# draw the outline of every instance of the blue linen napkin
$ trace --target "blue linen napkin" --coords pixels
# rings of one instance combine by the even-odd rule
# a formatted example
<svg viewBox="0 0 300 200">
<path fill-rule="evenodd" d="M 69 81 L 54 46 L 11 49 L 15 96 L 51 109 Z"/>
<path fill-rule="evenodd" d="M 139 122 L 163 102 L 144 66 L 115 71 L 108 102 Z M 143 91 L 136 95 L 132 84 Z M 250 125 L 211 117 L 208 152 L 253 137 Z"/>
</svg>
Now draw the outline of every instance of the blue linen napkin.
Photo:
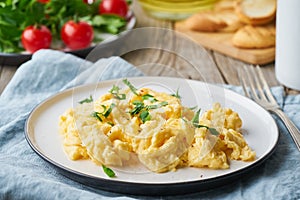
<svg viewBox="0 0 300 200">
<path fill-rule="evenodd" d="M 60 174 L 34 152 L 27 143 L 24 136 L 24 123 L 30 112 L 36 105 L 51 95 L 70 87 L 101 80 L 120 78 L 124 76 L 142 76 L 141 72 L 125 61 L 118 57 L 102 59 L 95 63 L 90 62 L 62 52 L 50 50 L 41 50 L 33 55 L 32 59 L 19 68 L 13 78 L 0 97 L 0 111 L 1 115 L 0 126 L 0 199 L 112 199 L 159 198 L 157 197 L 145 197 L 119 194 L 96 189 L 84 185 L 66 178 Z M 260 166 L 249 176 L 242 178 L 234 183 L 203 192 L 164 198 L 183 199 L 287 199 L 295 199 L 300 198 L 300 155 L 286 129 L 280 121 L 276 119 L 280 132 L 280 140 L 277 149 L 273 155 Z M 300 123 L 300 95 L 284 97 L 283 87 L 275 87 L 271 90 L 284 111 L 299 127 Z M 223 87 L 242 93 L 241 87 L 227 85 Z"/>
</svg>

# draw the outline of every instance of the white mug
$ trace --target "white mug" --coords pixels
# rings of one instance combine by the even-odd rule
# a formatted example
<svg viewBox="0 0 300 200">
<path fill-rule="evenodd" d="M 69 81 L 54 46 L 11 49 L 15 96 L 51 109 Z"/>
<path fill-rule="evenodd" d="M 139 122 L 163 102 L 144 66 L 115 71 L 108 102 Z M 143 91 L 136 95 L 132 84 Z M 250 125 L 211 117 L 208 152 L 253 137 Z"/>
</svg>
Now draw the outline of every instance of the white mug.
<svg viewBox="0 0 300 200">
<path fill-rule="evenodd" d="M 276 77 L 279 82 L 289 88 L 300 90 L 300 0 L 277 0 L 276 30 L 276 50 L 275 71 Z"/>
</svg>

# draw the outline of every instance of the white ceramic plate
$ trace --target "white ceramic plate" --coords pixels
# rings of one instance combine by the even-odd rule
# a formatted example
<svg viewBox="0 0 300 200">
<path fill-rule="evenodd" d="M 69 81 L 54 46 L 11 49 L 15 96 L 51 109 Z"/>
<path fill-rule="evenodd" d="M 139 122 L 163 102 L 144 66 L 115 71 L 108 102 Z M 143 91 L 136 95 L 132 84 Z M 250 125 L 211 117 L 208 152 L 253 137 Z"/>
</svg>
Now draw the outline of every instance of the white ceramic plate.
<svg viewBox="0 0 300 200">
<path fill-rule="evenodd" d="M 118 84 L 119 80 L 112 80 L 90 85 L 81 86 L 61 92 L 49 98 L 36 107 L 32 112 L 26 121 L 25 134 L 27 140 L 29 144 L 35 152 L 47 161 L 55 166 L 68 177 L 84 183 L 91 186 L 111 191 L 124 193 L 153 195 L 172 194 L 180 194 L 199 191 L 211 188 L 235 179 L 240 175 L 246 173 L 251 169 L 259 165 L 272 154 L 277 144 L 279 136 L 277 126 L 271 115 L 262 108 L 252 101 L 238 94 L 223 88 L 201 82 L 176 78 L 162 77 L 142 77 L 138 78 L 129 78 L 129 81 L 137 87 L 146 86 L 161 91 L 172 93 L 179 89 L 183 104 L 187 106 L 193 106 L 197 105 L 204 111 L 211 108 L 213 102 L 220 102 L 222 106 L 231 108 L 238 112 L 243 121 L 243 130 L 245 139 L 252 149 L 256 152 L 257 156 L 256 160 L 252 162 L 231 161 L 230 169 L 223 170 L 219 170 L 192 168 L 183 168 L 176 171 L 158 174 L 149 171 L 142 167 L 121 169 L 113 168 L 117 175 L 117 178 L 108 178 L 104 173 L 101 168 L 89 160 L 81 161 L 72 161 L 67 158 L 62 147 L 62 139 L 59 134 L 58 123 L 59 116 L 69 108 L 76 106 L 77 102 L 92 95 L 94 99 L 107 92 L 111 88 L 113 84 Z"/>
</svg>

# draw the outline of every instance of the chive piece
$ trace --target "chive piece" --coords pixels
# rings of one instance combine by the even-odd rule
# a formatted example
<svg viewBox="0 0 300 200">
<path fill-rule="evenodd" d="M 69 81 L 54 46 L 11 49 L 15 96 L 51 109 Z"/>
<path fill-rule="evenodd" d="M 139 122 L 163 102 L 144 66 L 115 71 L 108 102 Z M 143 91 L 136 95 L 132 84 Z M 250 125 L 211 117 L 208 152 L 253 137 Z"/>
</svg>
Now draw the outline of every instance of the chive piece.
<svg viewBox="0 0 300 200">
<path fill-rule="evenodd" d="M 141 101 L 139 100 L 135 100 L 131 103 L 134 105 L 140 105 L 140 104 L 144 105 L 145 104 Z"/>
<path fill-rule="evenodd" d="M 137 100 L 133 102 L 133 106 L 134 104 L 135 106 L 130 112 L 131 115 L 134 115 L 140 113 L 141 110 L 145 108 L 144 105 L 144 103 L 140 101 Z"/>
<path fill-rule="evenodd" d="M 96 118 L 100 121 L 102 122 L 103 121 L 100 116 L 102 114 L 98 112 L 94 112 L 90 114 L 92 115 L 91 116 Z"/>
<path fill-rule="evenodd" d="M 126 94 L 119 94 L 117 97 L 116 95 L 117 99 L 122 100 L 126 99 Z"/>
<path fill-rule="evenodd" d="M 107 118 L 112 111 L 112 109 L 116 106 L 113 102 L 108 109 L 104 112 L 103 116 L 106 118 Z"/>
<path fill-rule="evenodd" d="M 212 135 L 218 136 L 219 134 L 219 132 L 214 128 L 209 127 L 204 125 L 196 124 L 192 124 L 197 128 L 205 128 L 209 130 Z"/>
<path fill-rule="evenodd" d="M 138 100 L 136 100 L 131 103 L 135 106 L 132 110 L 129 111 L 129 112 L 132 116 L 138 114 L 139 114 L 139 118 L 143 121 L 144 124 L 147 120 L 148 122 L 151 118 L 151 116 L 149 112 L 150 109 L 154 109 L 159 108 L 163 106 L 168 105 L 168 102 L 164 101 L 154 105 L 149 105 L 145 106 L 143 102 Z M 147 98 L 151 96 L 154 97 L 151 95 L 147 97 L 145 98 Z"/>
<path fill-rule="evenodd" d="M 195 124 L 193 125 L 197 128 L 204 128 L 209 129 L 209 127 L 205 125 Z"/>
<path fill-rule="evenodd" d="M 186 124 L 188 122 L 185 118 L 181 117 L 181 118 Z"/>
<path fill-rule="evenodd" d="M 103 122 L 102 118 L 100 117 L 103 116 L 106 118 L 108 117 L 112 110 L 115 106 L 116 106 L 113 102 L 107 110 L 107 107 L 105 105 L 101 105 L 104 110 L 102 113 L 97 112 L 93 112 L 91 115 L 91 116 L 96 118 L 100 121 Z"/>
<path fill-rule="evenodd" d="M 78 102 L 80 104 L 93 102 L 93 99 L 91 95 L 90 96 L 90 97 L 85 99 Z"/>
<path fill-rule="evenodd" d="M 208 129 L 212 135 L 218 136 L 219 134 L 219 132 L 214 128 L 208 128 Z"/>
<path fill-rule="evenodd" d="M 139 96 L 138 92 L 137 94 L 137 90 L 126 78 L 125 80 L 124 78 L 123 83 L 126 84 L 135 95 Z"/>
<path fill-rule="evenodd" d="M 144 124 L 147 120 L 148 121 L 151 119 L 151 115 L 150 114 L 147 110 L 143 110 L 140 114 L 140 118 L 143 122 Z"/>
<path fill-rule="evenodd" d="M 111 94 L 118 94 L 120 89 L 118 86 L 114 85 L 113 86 L 109 91 Z"/>
<path fill-rule="evenodd" d="M 197 111 L 196 112 L 192 119 L 192 123 L 195 127 L 196 126 L 199 124 L 199 117 L 201 109 L 197 109 L 199 110 Z"/>
<path fill-rule="evenodd" d="M 102 109 L 103 107 L 103 112 L 102 112 L 103 114 L 106 110 L 106 106 L 105 105 L 101 105 Z"/>
<path fill-rule="evenodd" d="M 158 101 L 154 96 L 149 94 L 146 94 L 142 96 L 142 100 L 148 100 L 153 103 L 153 102 L 157 102 Z"/>
<path fill-rule="evenodd" d="M 215 136 L 219 135 L 219 133 L 215 128 L 211 128 L 207 126 L 203 125 L 200 125 L 199 122 L 199 118 L 200 110 L 202 109 L 199 109 L 195 114 L 192 120 L 192 123 L 195 128 L 201 128 L 203 127 L 209 130 L 211 134 L 215 135 Z"/>
<path fill-rule="evenodd" d="M 194 107 L 189 107 L 190 110 L 196 110 L 198 106 L 192 106 Z"/>
<path fill-rule="evenodd" d="M 103 170 L 107 176 L 111 177 L 111 178 L 116 176 L 115 172 L 111 169 L 107 167 L 103 164 L 102 165 Z"/>
<path fill-rule="evenodd" d="M 181 96 L 179 94 L 179 88 L 178 88 L 175 94 L 172 94 L 170 95 L 179 99 L 181 99 Z"/>
<path fill-rule="evenodd" d="M 160 108 L 164 106 L 168 105 L 168 102 L 164 101 L 162 102 L 161 102 L 158 104 L 153 105 L 149 105 L 148 104 L 147 109 L 155 109 Z"/>
<path fill-rule="evenodd" d="M 125 94 L 121 94 L 119 93 L 120 89 L 118 86 L 113 85 L 113 86 L 109 92 L 114 95 L 115 98 L 121 100 L 122 100 L 126 99 L 126 95 Z"/>
<path fill-rule="evenodd" d="M 114 126 L 114 123 L 112 122 L 108 122 L 106 123 L 112 126 Z"/>
</svg>

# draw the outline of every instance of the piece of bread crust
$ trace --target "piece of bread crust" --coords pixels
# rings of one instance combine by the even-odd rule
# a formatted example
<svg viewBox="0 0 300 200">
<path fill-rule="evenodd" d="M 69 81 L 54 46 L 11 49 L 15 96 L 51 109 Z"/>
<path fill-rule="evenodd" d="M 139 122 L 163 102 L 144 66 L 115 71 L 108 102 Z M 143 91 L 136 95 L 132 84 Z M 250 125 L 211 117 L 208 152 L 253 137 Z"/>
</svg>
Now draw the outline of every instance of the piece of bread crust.
<svg viewBox="0 0 300 200">
<path fill-rule="evenodd" d="M 235 4 L 235 11 L 237 15 L 240 19 L 243 22 L 247 24 L 254 25 L 262 25 L 267 24 L 271 22 L 275 19 L 276 15 L 276 9 L 277 5 L 276 4 L 276 0 L 237 0 Z"/>
<path fill-rule="evenodd" d="M 235 33 L 232 39 L 232 44 L 237 47 L 242 48 L 250 48 L 248 49 L 263 48 L 274 47 L 276 42 L 276 32 L 275 27 L 274 25 L 264 26 L 258 26 L 246 25 Z"/>
<path fill-rule="evenodd" d="M 220 11 L 229 10 L 234 11 L 235 7 L 235 1 L 231 0 L 219 0 L 221 1 L 217 1 L 214 6 L 214 10 L 216 11 Z"/>
<path fill-rule="evenodd" d="M 239 19 L 236 15 L 232 10 L 224 10 L 222 11 L 209 11 L 197 13 L 190 17 L 184 21 L 186 27 L 191 30 L 195 31 L 210 32 L 215 32 L 219 31 L 232 32 L 236 31 L 239 28 L 243 26 L 243 25 Z"/>
</svg>

